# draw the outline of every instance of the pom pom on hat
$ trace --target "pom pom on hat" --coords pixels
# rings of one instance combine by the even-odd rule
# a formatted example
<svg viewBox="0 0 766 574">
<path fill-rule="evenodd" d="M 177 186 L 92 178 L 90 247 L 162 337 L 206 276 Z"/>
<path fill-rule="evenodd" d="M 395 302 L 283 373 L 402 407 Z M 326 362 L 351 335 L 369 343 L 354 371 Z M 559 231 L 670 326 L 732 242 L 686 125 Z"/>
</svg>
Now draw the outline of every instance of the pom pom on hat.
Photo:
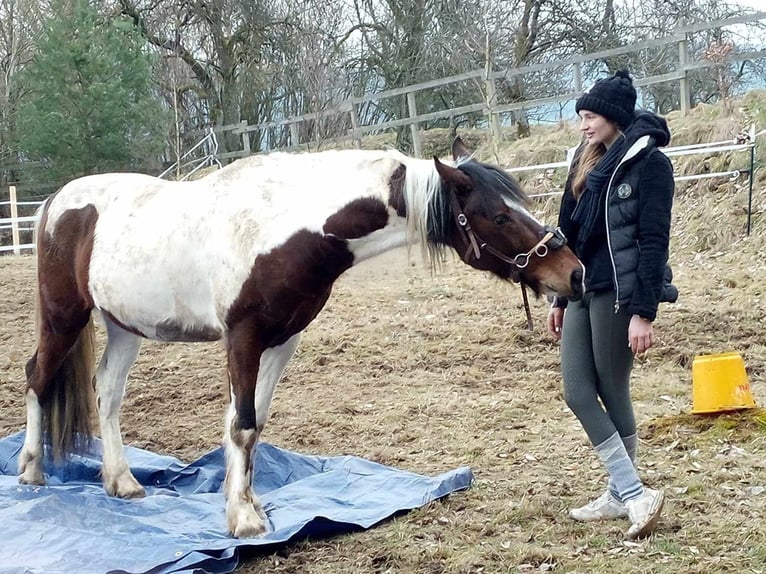
<svg viewBox="0 0 766 574">
<path fill-rule="evenodd" d="M 613 75 L 596 81 L 592 88 L 577 99 L 575 107 L 577 113 L 584 109 L 603 116 L 617 124 L 621 129 L 625 129 L 633 121 L 637 96 L 631 77 L 627 70 L 620 70 Z"/>
</svg>

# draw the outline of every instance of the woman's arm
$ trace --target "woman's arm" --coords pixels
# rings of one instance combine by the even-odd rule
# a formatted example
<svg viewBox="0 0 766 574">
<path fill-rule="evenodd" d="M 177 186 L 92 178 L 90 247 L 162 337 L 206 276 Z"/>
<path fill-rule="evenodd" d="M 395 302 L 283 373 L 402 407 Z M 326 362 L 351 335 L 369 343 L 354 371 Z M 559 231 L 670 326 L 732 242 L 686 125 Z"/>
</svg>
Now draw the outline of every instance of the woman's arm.
<svg viewBox="0 0 766 574">
<path fill-rule="evenodd" d="M 650 321 L 655 319 L 663 284 L 663 276 L 667 260 L 670 234 L 671 214 L 674 190 L 673 172 L 670 160 L 660 150 L 653 150 L 643 164 L 639 182 L 639 211 L 638 234 L 639 257 L 636 286 L 628 306 L 630 312 Z"/>
</svg>

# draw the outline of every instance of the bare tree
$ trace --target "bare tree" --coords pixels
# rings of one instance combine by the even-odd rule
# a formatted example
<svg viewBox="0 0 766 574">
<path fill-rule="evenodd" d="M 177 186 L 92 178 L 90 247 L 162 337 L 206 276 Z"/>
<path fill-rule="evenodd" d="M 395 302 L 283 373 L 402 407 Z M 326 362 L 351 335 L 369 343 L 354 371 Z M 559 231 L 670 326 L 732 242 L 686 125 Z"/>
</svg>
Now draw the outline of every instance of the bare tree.
<svg viewBox="0 0 766 574">
<path fill-rule="evenodd" d="M 238 123 L 242 117 L 242 104 L 244 96 L 244 77 L 249 74 L 250 87 L 255 89 L 270 84 L 278 75 L 279 58 L 274 58 L 274 46 L 279 45 L 279 40 L 293 24 L 292 11 L 295 7 L 289 2 L 234 0 L 207 2 L 203 0 L 168 0 L 160 3 L 141 0 L 119 0 L 119 10 L 131 18 L 150 43 L 176 57 L 187 66 L 198 86 L 197 92 L 202 98 L 210 121 L 223 125 Z M 229 136 L 224 143 L 226 149 L 236 149 L 238 145 L 237 136 Z M 168 30 L 167 21 L 174 22 L 173 28 Z"/>
</svg>

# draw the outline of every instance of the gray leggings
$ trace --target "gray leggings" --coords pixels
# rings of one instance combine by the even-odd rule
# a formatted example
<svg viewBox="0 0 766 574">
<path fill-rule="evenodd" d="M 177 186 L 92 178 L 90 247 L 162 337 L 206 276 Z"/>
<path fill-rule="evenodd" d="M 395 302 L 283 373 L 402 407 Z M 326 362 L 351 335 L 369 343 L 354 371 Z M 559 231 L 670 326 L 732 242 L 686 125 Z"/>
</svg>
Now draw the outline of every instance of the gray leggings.
<svg viewBox="0 0 766 574">
<path fill-rule="evenodd" d="M 587 292 L 581 301 L 569 302 L 564 316 L 561 349 L 561 358 L 565 401 L 581 423 L 594 447 L 599 445 L 616 432 L 622 437 L 633 435 L 637 431 L 630 393 L 630 376 L 634 356 L 628 345 L 628 328 L 631 316 L 623 307 L 616 315 L 614 309 L 615 293 L 611 291 L 595 294 Z"/>
</svg>

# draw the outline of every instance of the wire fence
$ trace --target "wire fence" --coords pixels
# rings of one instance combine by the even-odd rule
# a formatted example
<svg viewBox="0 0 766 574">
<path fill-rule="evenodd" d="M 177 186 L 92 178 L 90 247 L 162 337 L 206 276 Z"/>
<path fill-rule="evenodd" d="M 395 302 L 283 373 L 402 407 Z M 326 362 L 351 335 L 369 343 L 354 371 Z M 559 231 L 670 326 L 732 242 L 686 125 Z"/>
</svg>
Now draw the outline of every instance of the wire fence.
<svg viewBox="0 0 766 574">
<path fill-rule="evenodd" d="M 696 154 L 713 154 L 727 152 L 748 152 L 749 159 L 748 165 L 739 169 L 678 176 L 674 178 L 676 182 L 721 178 L 737 179 L 745 173 L 748 177 L 747 234 L 751 232 L 752 200 L 753 193 L 755 138 L 759 135 L 766 134 L 766 130 L 756 134 L 754 125 L 749 134 L 740 135 L 737 139 L 663 148 L 663 152 L 670 157 L 675 157 Z M 33 207 L 37 209 L 44 201 L 17 201 L 15 188 L 10 186 L 10 201 L 0 201 L 0 206 L 10 206 L 11 218 L 0 218 L 0 254 L 12 251 L 16 255 L 35 249 L 32 237 L 36 215 L 18 216 L 18 207 Z M 222 166 L 214 154 L 218 148 L 214 133 L 210 133 L 180 159 L 178 165 L 173 166 L 157 177 L 164 177 L 180 166 L 192 168 L 182 179 L 186 179 L 204 166 Z M 538 171 L 546 172 L 553 169 L 567 169 L 571 162 L 573 149 L 569 151 L 567 159 L 563 161 L 505 169 L 509 174 Z M 532 199 L 561 195 L 564 191 L 560 189 L 530 195 Z M 184 162 L 194 149 L 208 149 L 204 157 Z M 11 245 L 1 244 L 5 240 L 3 231 L 11 230 Z M 22 235 L 30 241 L 21 243 Z"/>
</svg>

